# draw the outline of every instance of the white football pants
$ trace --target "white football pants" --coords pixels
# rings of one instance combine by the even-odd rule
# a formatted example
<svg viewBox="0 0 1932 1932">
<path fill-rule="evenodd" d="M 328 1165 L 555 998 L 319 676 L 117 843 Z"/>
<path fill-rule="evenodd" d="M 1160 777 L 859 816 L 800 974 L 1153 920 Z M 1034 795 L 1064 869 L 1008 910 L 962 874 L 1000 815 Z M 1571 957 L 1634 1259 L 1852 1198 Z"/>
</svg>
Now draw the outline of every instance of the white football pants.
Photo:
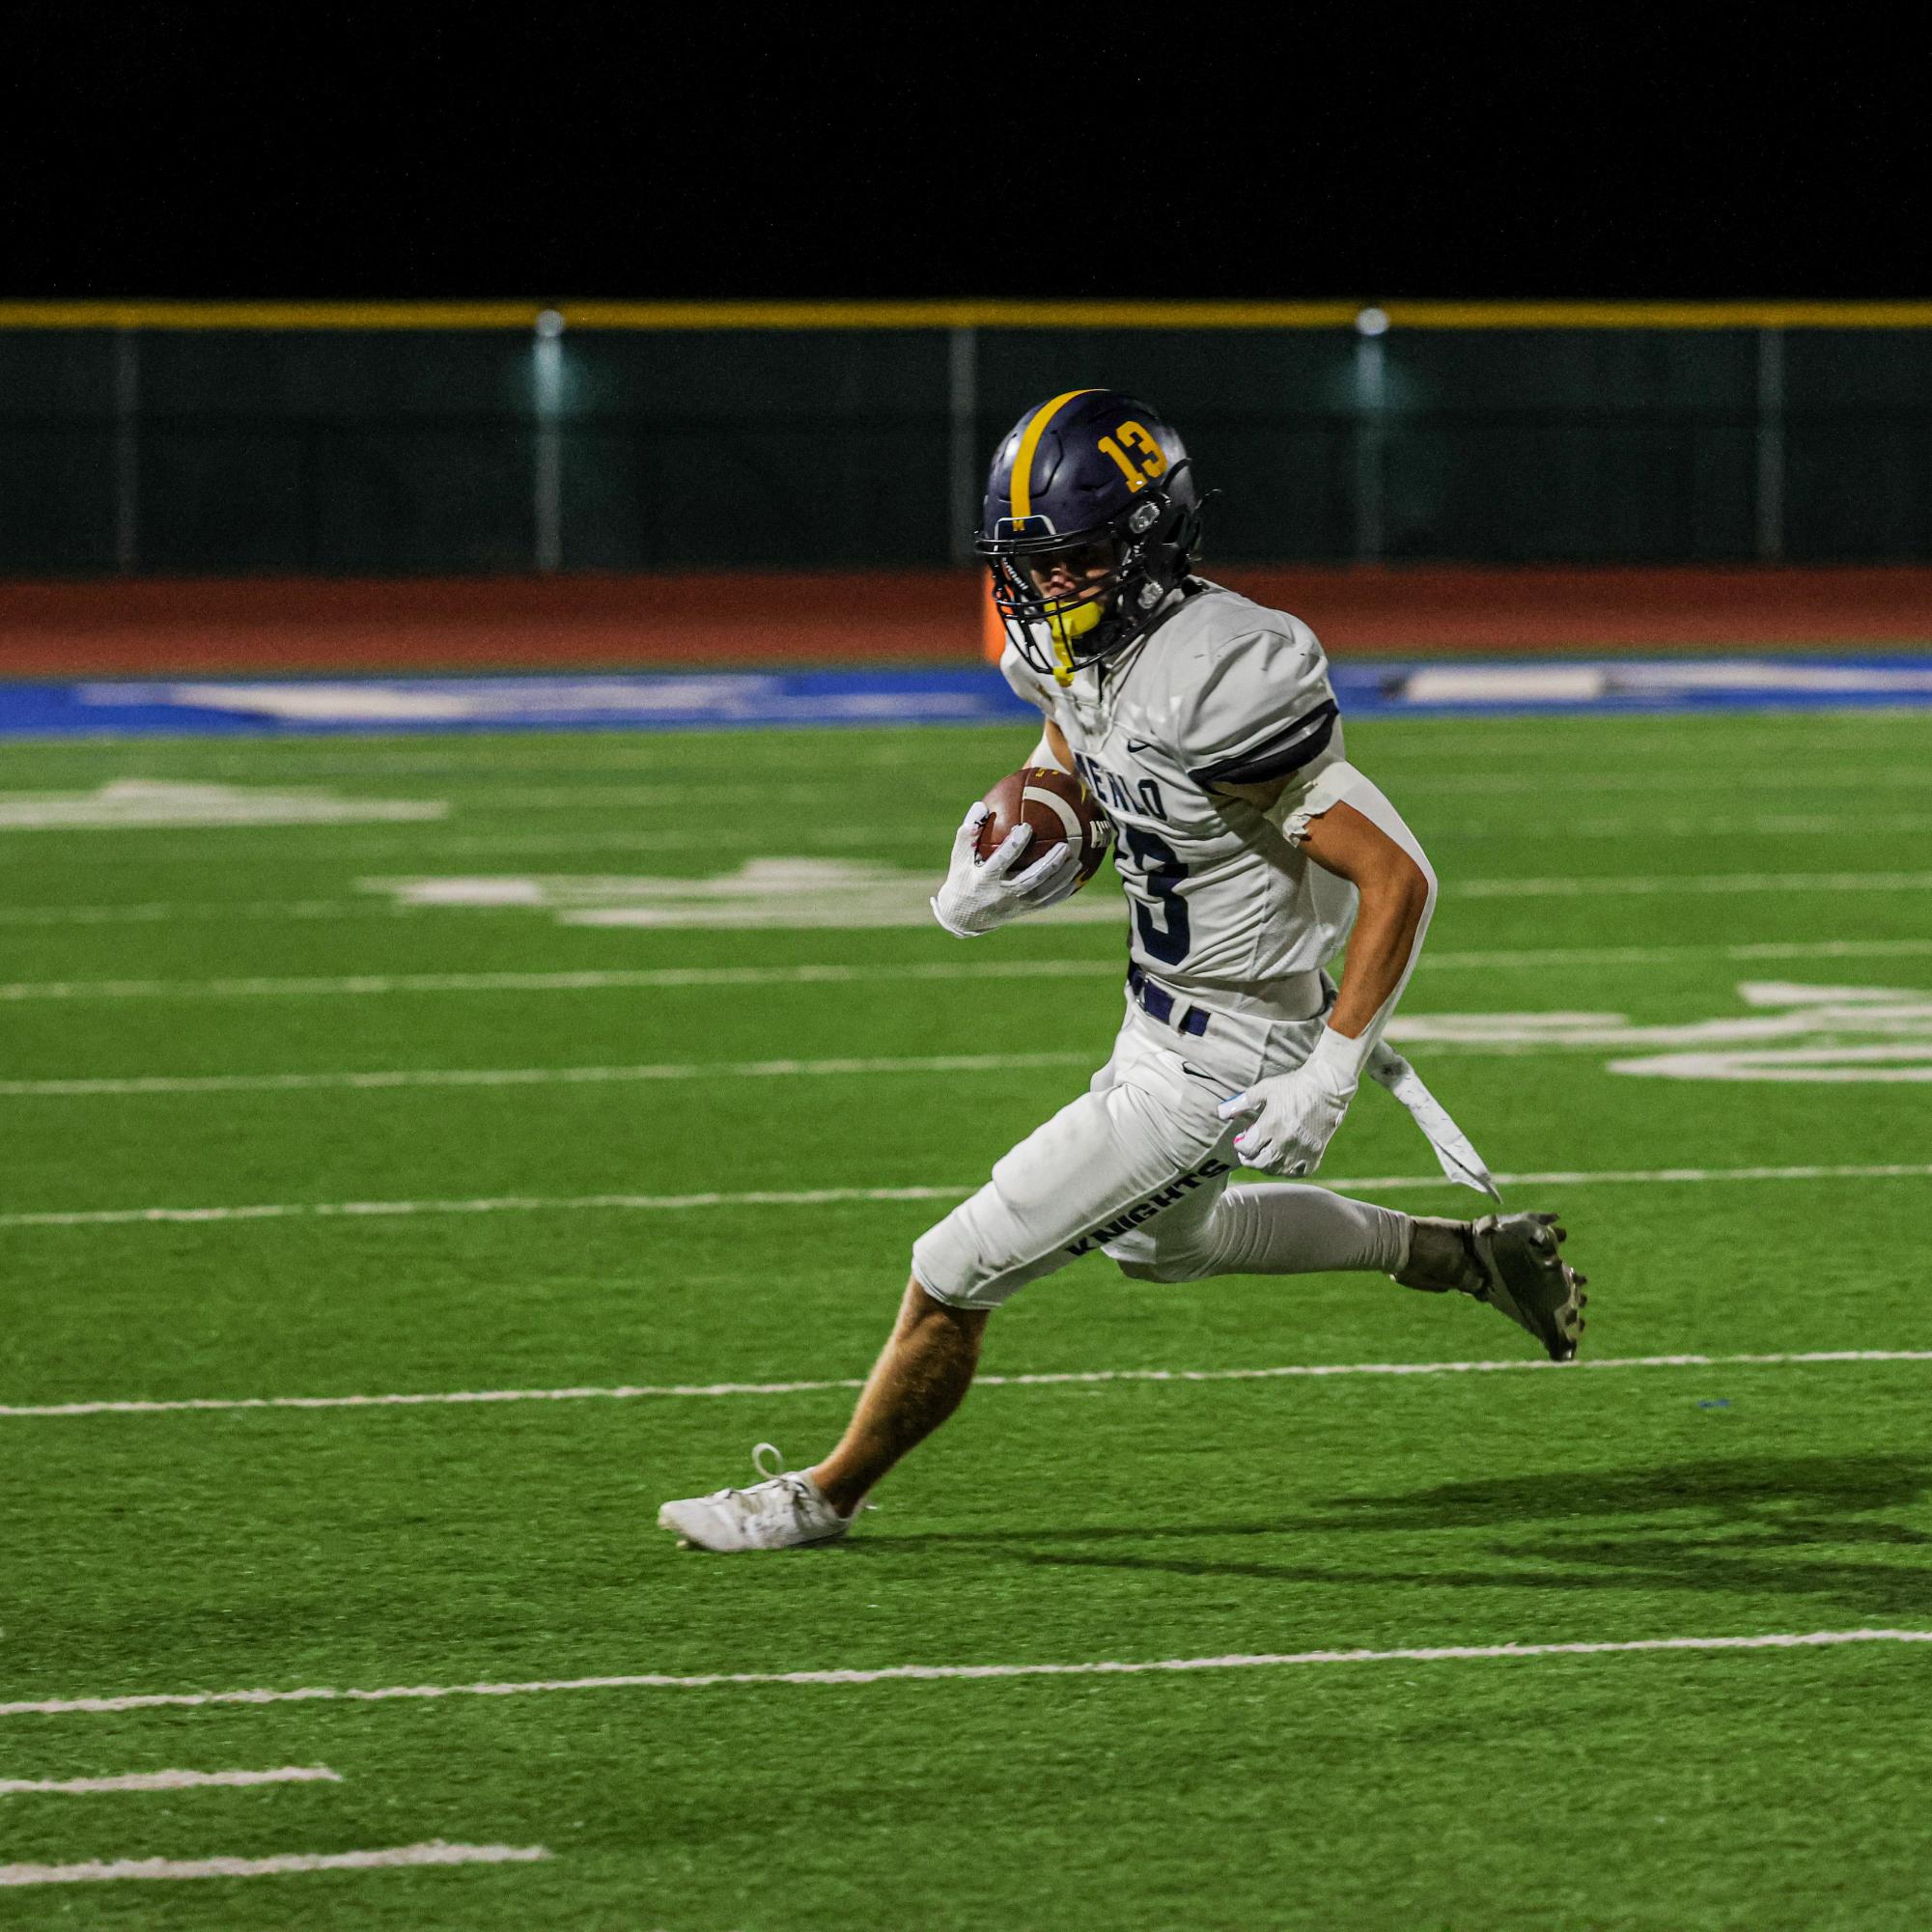
<svg viewBox="0 0 1932 1932">
<path fill-rule="evenodd" d="M 1290 1274 L 1363 1269 L 1392 1274 L 1407 1266 L 1411 1221 L 1405 1215 L 1335 1195 L 1319 1187 L 1283 1184 L 1228 1189 L 1227 1177 L 1241 1163 L 1231 1145 L 1240 1124 L 1219 1121 L 1218 1105 L 1257 1078 L 1300 1064 L 1315 1040 L 1320 1019 L 1274 1028 L 1264 1054 L 1206 1036 L 1190 1037 L 1150 1018 L 1131 1001 L 1112 1056 L 1082 1094 L 996 1162 L 991 1181 L 914 1244 L 912 1273 L 931 1296 L 953 1306 L 991 1309 L 1023 1286 L 1098 1248 L 1132 1277 L 1171 1282 L 1231 1273 Z"/>
</svg>

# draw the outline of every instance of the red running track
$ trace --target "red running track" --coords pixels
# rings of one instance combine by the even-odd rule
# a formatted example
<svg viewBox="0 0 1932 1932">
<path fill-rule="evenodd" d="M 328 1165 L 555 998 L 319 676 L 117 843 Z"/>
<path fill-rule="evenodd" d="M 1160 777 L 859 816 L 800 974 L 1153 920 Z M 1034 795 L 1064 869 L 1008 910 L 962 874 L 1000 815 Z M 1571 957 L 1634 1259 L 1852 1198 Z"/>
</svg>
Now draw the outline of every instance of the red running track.
<svg viewBox="0 0 1932 1932">
<path fill-rule="evenodd" d="M 982 599 L 976 574 L 730 574 L 410 580 L 122 580 L 0 584 L 0 676 L 454 670 L 963 660 L 980 650 Z M 1235 587 L 1305 617 L 1335 655 L 1910 647 L 1932 644 L 1932 570 L 1900 567 L 1811 569 L 1308 568 L 1229 569 L 1221 574 Z"/>
</svg>

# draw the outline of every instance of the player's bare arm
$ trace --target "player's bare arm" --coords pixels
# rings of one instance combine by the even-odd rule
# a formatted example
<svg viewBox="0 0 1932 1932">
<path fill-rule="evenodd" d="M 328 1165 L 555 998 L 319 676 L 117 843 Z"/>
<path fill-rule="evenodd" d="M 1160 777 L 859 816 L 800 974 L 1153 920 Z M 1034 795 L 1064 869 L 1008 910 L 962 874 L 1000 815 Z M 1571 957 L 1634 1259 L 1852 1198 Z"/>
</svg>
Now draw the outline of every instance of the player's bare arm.
<svg viewBox="0 0 1932 1932">
<path fill-rule="evenodd" d="M 1419 936 L 1431 903 L 1431 882 L 1408 852 L 1351 805 L 1341 801 L 1311 822 L 1301 849 L 1322 868 L 1355 884 L 1360 908 L 1352 932 L 1337 997 L 1327 1021 L 1330 1027 L 1345 1037 L 1358 1038 L 1390 999 L 1413 966 Z"/>
<path fill-rule="evenodd" d="M 1356 886 L 1360 904 L 1351 936 L 1337 997 L 1328 1017 L 1328 1026 L 1347 1038 L 1358 1038 L 1391 998 L 1414 964 L 1418 939 L 1431 905 L 1431 881 L 1410 853 L 1372 821 L 1346 802 L 1338 802 L 1311 820 L 1299 847 L 1307 858 Z M 1271 798 L 1260 788 L 1230 788 L 1267 810 L 1276 804 L 1282 786 Z"/>
</svg>

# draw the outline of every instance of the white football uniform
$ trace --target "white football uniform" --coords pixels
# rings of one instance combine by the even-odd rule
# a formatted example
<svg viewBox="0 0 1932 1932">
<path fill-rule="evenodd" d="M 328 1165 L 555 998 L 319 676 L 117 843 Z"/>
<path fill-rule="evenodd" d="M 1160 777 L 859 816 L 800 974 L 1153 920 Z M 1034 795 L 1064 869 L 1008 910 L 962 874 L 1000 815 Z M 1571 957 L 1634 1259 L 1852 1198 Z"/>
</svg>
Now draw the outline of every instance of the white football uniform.
<svg viewBox="0 0 1932 1932">
<path fill-rule="evenodd" d="M 1083 781 L 1110 822 L 1131 921 L 1127 1011 L 1113 1055 L 1088 1090 L 998 1162 L 988 1184 L 914 1245 L 913 1273 L 933 1297 L 960 1306 L 994 1307 L 1022 1285 L 1098 1246 L 1133 1274 L 1172 1279 L 1211 1271 L 1209 1222 L 1238 1159 L 1218 1105 L 1264 1077 L 1298 1067 L 1316 1044 L 1330 991 L 1321 970 L 1341 949 L 1356 911 L 1356 889 L 1298 850 L 1308 821 L 1344 797 L 1361 800 L 1427 870 L 1420 849 L 1380 794 L 1348 765 L 1325 654 L 1305 623 L 1196 578 L 1165 618 L 1110 660 L 1078 670 L 1067 686 L 1033 671 L 1010 645 L 1000 663 L 1010 685 L 1063 732 Z M 1268 813 L 1215 788 L 1288 779 L 1283 798 Z"/>
</svg>

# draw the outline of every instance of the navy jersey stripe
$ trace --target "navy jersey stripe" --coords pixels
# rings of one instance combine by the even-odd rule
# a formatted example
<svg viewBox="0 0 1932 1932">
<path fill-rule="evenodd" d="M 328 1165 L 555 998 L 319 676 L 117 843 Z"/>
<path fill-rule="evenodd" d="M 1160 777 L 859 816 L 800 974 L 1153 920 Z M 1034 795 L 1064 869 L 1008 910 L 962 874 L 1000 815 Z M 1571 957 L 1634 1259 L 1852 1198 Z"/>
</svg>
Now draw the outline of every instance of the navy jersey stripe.
<svg viewBox="0 0 1932 1932">
<path fill-rule="evenodd" d="M 1338 714 L 1336 702 L 1327 701 L 1268 741 L 1235 756 L 1190 771 L 1190 776 L 1201 787 L 1231 783 L 1255 784 L 1287 775 L 1313 760 L 1329 746 Z"/>
</svg>

